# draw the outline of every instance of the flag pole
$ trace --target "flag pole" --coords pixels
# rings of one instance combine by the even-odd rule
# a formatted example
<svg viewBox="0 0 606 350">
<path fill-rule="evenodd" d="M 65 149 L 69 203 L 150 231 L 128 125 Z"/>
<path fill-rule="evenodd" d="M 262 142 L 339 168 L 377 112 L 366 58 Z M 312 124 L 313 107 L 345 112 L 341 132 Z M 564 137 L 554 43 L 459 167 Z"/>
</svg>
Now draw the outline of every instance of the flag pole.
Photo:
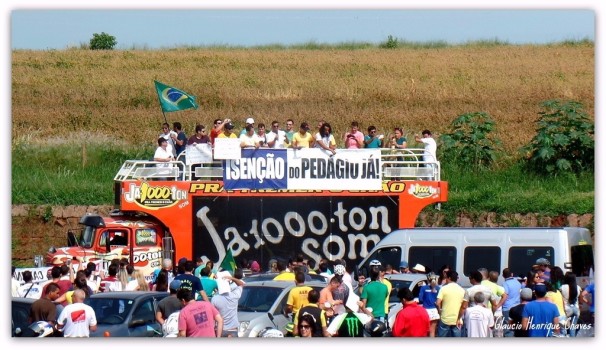
<svg viewBox="0 0 606 350">
<path fill-rule="evenodd" d="M 165 123 L 167 123 L 168 124 L 166 115 L 165 114 L 164 110 L 162 110 L 162 113 L 164 117 Z"/>
</svg>

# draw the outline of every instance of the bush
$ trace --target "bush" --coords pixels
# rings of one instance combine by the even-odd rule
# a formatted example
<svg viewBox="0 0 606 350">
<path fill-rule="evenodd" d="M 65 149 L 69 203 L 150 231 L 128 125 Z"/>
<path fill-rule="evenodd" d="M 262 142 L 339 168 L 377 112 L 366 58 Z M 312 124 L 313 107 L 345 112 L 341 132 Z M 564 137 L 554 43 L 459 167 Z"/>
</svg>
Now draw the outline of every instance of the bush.
<svg viewBox="0 0 606 350">
<path fill-rule="evenodd" d="M 442 154 L 440 158 L 447 162 L 455 162 L 463 167 L 472 168 L 488 167 L 495 161 L 502 144 L 500 140 L 491 136 L 491 132 L 495 129 L 495 124 L 490 115 L 484 112 L 476 112 L 459 115 L 451 124 L 452 133 L 443 134 L 440 138 Z"/>
<path fill-rule="evenodd" d="M 594 125 L 584 111 L 581 103 L 573 101 L 548 100 L 541 104 L 545 111 L 538 112 L 541 116 L 537 122 L 537 132 L 529 144 L 521 148 L 526 167 L 530 170 L 542 174 L 548 174 L 568 172 L 594 171 Z"/>
<path fill-rule="evenodd" d="M 380 48 L 393 49 L 397 48 L 398 46 L 398 39 L 393 37 L 392 35 L 389 35 L 387 39 L 388 40 L 384 42 L 379 45 Z"/>
<path fill-rule="evenodd" d="M 100 33 L 102 34 L 94 33 L 92 38 L 90 40 L 90 50 L 112 50 L 117 43 L 116 38 L 104 32 Z"/>
</svg>

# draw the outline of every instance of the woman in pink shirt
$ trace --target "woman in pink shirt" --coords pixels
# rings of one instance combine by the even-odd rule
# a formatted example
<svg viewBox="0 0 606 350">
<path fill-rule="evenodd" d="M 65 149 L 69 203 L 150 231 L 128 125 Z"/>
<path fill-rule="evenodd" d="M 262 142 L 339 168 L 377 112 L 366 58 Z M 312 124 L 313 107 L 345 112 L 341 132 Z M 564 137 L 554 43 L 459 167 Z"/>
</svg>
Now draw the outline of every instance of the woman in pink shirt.
<svg viewBox="0 0 606 350">
<path fill-rule="evenodd" d="M 346 149 L 360 149 L 364 147 L 364 137 L 363 133 L 359 131 L 359 127 L 358 123 L 354 121 L 351 124 L 349 132 L 345 134 L 344 141 Z"/>
</svg>

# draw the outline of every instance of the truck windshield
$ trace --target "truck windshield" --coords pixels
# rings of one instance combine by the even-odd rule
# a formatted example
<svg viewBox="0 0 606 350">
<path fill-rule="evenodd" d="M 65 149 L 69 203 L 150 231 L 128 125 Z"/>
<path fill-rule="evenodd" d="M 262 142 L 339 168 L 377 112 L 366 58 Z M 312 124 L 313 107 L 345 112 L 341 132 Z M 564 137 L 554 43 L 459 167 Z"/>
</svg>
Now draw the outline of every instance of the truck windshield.
<svg viewBox="0 0 606 350">
<path fill-rule="evenodd" d="M 85 226 L 81 233 L 79 240 L 79 245 L 85 248 L 91 248 L 93 244 L 94 240 L 95 232 L 95 227 L 89 226 Z"/>
</svg>

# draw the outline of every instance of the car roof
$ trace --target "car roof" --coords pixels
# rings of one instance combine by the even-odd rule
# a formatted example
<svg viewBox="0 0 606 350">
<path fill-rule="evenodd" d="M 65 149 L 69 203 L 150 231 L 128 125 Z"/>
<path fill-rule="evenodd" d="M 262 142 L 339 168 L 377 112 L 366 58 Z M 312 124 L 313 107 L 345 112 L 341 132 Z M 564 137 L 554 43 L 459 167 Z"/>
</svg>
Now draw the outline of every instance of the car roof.
<svg viewBox="0 0 606 350">
<path fill-rule="evenodd" d="M 294 281 L 267 280 L 269 281 L 249 281 L 245 283 L 244 287 L 251 286 L 249 287 L 260 286 L 265 286 L 272 287 L 285 288 L 296 285 Z M 319 281 L 307 281 L 303 284 L 306 286 L 315 287 L 325 287 L 327 283 L 323 283 Z"/>
<path fill-rule="evenodd" d="M 410 281 L 427 280 L 427 276 L 426 274 L 414 273 L 408 273 L 410 274 L 403 273 L 400 273 L 396 274 L 386 274 L 385 277 L 386 278 L 390 280 L 395 280 Z"/>
<path fill-rule="evenodd" d="M 280 274 L 271 272 L 269 273 L 250 274 L 244 277 L 243 280 L 247 282 L 250 281 L 263 281 L 272 280 L 277 276 Z M 324 276 L 316 274 L 308 274 L 310 277 L 312 281 L 319 281 L 324 282 L 327 280 Z"/>
<path fill-rule="evenodd" d="M 26 304 L 32 304 L 39 299 L 26 298 L 16 297 L 12 297 L 12 302 L 14 302 Z"/>
<path fill-rule="evenodd" d="M 89 297 L 92 299 L 137 299 L 144 298 L 151 295 L 152 296 L 165 297 L 170 294 L 166 292 L 148 291 L 117 291 L 115 292 L 104 292 L 95 294 Z"/>
</svg>

